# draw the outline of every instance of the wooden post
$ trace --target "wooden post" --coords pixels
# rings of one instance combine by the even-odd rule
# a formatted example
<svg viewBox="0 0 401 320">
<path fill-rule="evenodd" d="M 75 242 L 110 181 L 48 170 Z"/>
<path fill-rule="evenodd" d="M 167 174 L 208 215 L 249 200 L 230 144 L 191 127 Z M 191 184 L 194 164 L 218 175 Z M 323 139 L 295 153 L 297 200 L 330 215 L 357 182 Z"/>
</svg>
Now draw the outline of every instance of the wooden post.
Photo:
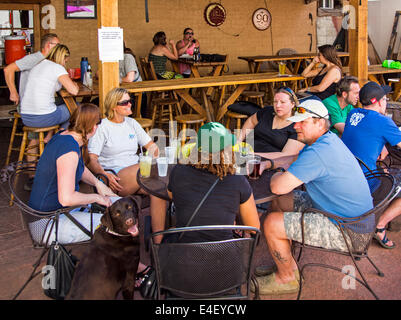
<svg viewBox="0 0 401 320">
<path fill-rule="evenodd" d="M 119 86 L 119 66 L 118 62 L 106 62 L 102 63 L 99 59 L 99 106 L 103 117 L 105 112 L 103 105 L 104 99 L 107 93 L 112 89 Z M 98 16 L 98 28 L 105 27 L 118 27 L 118 0 L 98 0 L 97 12 Z"/>
<path fill-rule="evenodd" d="M 350 56 L 349 64 L 350 68 L 350 74 L 354 76 L 358 77 L 361 86 L 368 81 L 368 27 L 367 29 L 368 21 L 368 0 L 350 0 L 350 20 L 355 19 L 349 23 L 349 33 L 348 44 Z"/>
</svg>

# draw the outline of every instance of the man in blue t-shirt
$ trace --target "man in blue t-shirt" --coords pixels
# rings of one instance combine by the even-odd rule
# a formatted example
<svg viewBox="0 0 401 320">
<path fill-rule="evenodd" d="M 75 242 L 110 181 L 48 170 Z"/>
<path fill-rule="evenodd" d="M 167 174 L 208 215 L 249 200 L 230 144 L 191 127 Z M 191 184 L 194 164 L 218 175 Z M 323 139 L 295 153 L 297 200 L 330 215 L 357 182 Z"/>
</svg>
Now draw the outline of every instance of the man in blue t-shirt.
<svg viewBox="0 0 401 320">
<path fill-rule="evenodd" d="M 387 103 L 387 99 L 386 94 L 392 90 L 389 86 L 381 86 L 374 82 L 367 82 L 360 91 L 360 100 L 363 108 L 355 109 L 350 112 L 346 121 L 344 133 L 342 139 L 345 144 L 355 156 L 362 160 L 371 170 L 376 169 L 376 162 L 386 143 L 395 146 L 401 147 L 401 133 L 399 129 L 391 118 L 385 116 Z M 401 214 L 401 199 L 395 199 L 381 216 L 377 224 L 375 237 L 382 246 L 386 248 L 394 248 L 395 244 L 387 238 L 385 228 L 388 223 L 397 216 Z M 376 186 L 371 184 L 371 190 Z M 369 170 L 363 167 L 364 172 Z"/>
<path fill-rule="evenodd" d="M 313 100 L 307 100 L 298 107 L 295 115 L 287 119 L 295 123 L 294 128 L 297 132 L 297 140 L 306 145 L 286 172 L 276 173 L 271 180 L 271 191 L 282 196 L 272 203 L 272 212 L 267 217 L 264 223 L 264 232 L 269 249 L 277 266 L 277 272 L 258 278 L 260 293 L 265 294 L 277 294 L 297 292 L 299 288 L 299 275 L 296 263 L 291 254 L 290 240 L 302 242 L 301 217 L 301 211 L 311 207 L 329 212 L 340 217 L 357 217 L 374 207 L 367 182 L 359 165 L 354 156 L 337 136 L 329 130 L 330 124 L 328 111 L 321 101 Z M 306 213 L 304 221 L 305 239 L 306 244 L 332 249 L 348 251 L 341 232 L 332 220 L 320 214 L 314 213 Z M 364 221 L 366 228 L 372 231 L 374 227 L 374 217 L 368 221 Z M 306 192 L 293 189 L 305 183 Z"/>
</svg>

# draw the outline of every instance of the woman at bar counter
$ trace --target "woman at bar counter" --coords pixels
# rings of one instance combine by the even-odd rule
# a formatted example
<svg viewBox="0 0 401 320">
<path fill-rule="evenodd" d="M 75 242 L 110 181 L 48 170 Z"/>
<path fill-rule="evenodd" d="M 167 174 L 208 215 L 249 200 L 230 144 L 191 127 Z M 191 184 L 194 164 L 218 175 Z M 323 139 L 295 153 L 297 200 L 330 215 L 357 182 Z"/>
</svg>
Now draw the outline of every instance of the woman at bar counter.
<svg viewBox="0 0 401 320">
<path fill-rule="evenodd" d="M 153 61 L 154 68 L 158 78 L 161 79 L 182 78 L 182 75 L 178 75 L 171 71 L 167 71 L 166 64 L 168 59 L 173 60 L 178 60 L 178 54 L 177 49 L 175 45 L 175 40 L 170 40 L 169 42 L 171 49 L 167 46 L 166 35 L 163 31 L 159 31 L 154 35 L 153 40 L 154 45 L 150 51 L 149 56 L 149 61 Z"/>
<path fill-rule="evenodd" d="M 280 87 L 275 93 L 273 107 L 267 106 L 248 118 L 244 124 L 240 132 L 239 141 L 244 141 L 246 137 L 250 132 L 249 130 L 254 130 L 254 143 L 253 147 L 255 152 L 263 157 L 273 160 L 285 156 L 296 156 L 305 145 L 297 140 L 297 134 L 294 128 L 294 124 L 287 120 L 293 113 L 293 108 L 298 106 L 298 100 L 293 90 L 287 87 Z"/>
<path fill-rule="evenodd" d="M 34 127 L 47 127 L 59 124 L 62 128 L 67 129 L 70 114 L 67 106 L 63 104 L 56 106 L 55 101 L 55 93 L 63 87 L 72 95 L 76 95 L 79 90 L 78 86 L 69 76 L 65 68 L 66 63 L 70 55 L 70 51 L 65 45 L 57 44 L 50 52 L 46 58 L 30 70 L 24 94 L 21 103 L 21 117 L 24 125 Z"/>
<path fill-rule="evenodd" d="M 184 35 L 182 40 L 178 41 L 176 45 L 178 54 L 178 56 L 180 56 L 184 54 L 193 55 L 195 47 L 199 48 L 200 46 L 199 41 L 195 39 L 194 40 L 193 34 L 194 35 L 193 29 L 189 28 L 185 28 L 183 34 Z M 189 77 L 191 73 L 191 69 L 189 65 L 183 63 L 179 63 L 180 74 L 182 74 L 185 78 Z"/>
<path fill-rule="evenodd" d="M 260 224 L 251 187 L 245 176 L 235 174 L 233 148 L 235 137 L 221 124 L 217 122 L 211 122 L 204 125 L 199 129 L 197 137 L 197 146 L 191 150 L 190 165 L 177 164 L 171 172 L 168 187 L 168 193 L 176 208 L 176 227 L 185 227 L 198 205 L 214 183 L 218 182 L 205 200 L 191 222 L 189 226 L 216 225 L 234 225 L 236 216 L 240 217 L 243 225 L 259 228 Z M 214 233 L 191 232 L 185 233 L 180 242 L 190 242 L 214 241 L 233 238 L 230 232 L 221 231 Z M 167 241 L 174 241 L 169 237 Z M 205 139 L 204 143 L 201 138 Z"/>
<path fill-rule="evenodd" d="M 322 101 L 328 97 L 336 93 L 336 87 L 342 76 L 342 65 L 334 46 L 330 45 L 325 45 L 318 47 L 319 53 L 302 73 L 302 76 L 308 78 L 312 78 L 312 86 L 298 91 L 300 93 L 307 92 L 318 98 Z M 320 64 L 323 64 L 323 67 L 316 67 Z"/>
</svg>

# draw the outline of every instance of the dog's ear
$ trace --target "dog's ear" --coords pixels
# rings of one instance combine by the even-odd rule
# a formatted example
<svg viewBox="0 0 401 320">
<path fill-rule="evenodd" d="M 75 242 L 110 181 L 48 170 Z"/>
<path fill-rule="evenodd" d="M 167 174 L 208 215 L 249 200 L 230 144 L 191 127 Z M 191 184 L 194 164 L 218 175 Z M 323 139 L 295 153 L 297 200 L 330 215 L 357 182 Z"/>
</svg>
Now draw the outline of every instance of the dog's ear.
<svg viewBox="0 0 401 320">
<path fill-rule="evenodd" d="M 130 197 L 133 201 L 136 206 L 136 211 L 138 214 L 138 216 L 141 210 L 141 204 L 142 200 L 140 196 L 134 195 L 130 195 Z"/>
<path fill-rule="evenodd" d="M 103 225 L 109 229 L 112 230 L 114 229 L 113 223 L 110 214 L 110 207 L 107 207 L 102 217 L 101 216 L 101 221 L 102 225 Z"/>
</svg>

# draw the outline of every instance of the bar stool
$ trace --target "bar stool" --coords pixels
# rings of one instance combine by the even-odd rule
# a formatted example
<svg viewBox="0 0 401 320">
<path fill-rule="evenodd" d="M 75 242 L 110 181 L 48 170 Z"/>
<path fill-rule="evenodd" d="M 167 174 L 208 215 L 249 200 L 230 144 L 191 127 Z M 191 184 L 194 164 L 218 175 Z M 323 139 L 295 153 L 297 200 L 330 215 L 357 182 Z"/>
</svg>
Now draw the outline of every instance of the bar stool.
<svg viewBox="0 0 401 320">
<path fill-rule="evenodd" d="M 59 124 L 54 126 L 38 128 L 40 127 L 34 127 L 24 126 L 23 129 L 23 136 L 20 148 L 20 151 L 18 161 L 23 161 L 24 154 L 25 155 L 39 157 L 40 157 L 44 150 L 44 133 L 46 133 L 52 131 L 57 132 L 59 128 Z M 36 145 L 34 146 L 27 147 L 28 133 L 30 132 L 39 134 L 39 153 L 28 153 L 29 150 L 36 147 Z"/>
<path fill-rule="evenodd" d="M 252 99 L 256 100 L 256 102 L 262 109 L 264 106 L 263 99 L 265 94 L 263 92 L 255 91 L 244 91 L 242 94 L 243 98 L 244 96 L 245 101 L 250 101 L 250 99 Z"/>
<path fill-rule="evenodd" d="M 152 99 L 153 108 L 152 121 L 152 129 L 156 125 L 163 126 L 163 124 L 170 122 L 168 121 L 173 121 L 174 117 L 174 113 L 177 114 L 181 114 L 181 110 L 180 105 L 178 99 L 174 98 L 165 98 L 156 98 Z"/>
<path fill-rule="evenodd" d="M 20 148 L 18 147 L 14 147 L 14 142 L 15 136 L 23 136 L 23 132 L 17 132 L 18 125 L 21 120 L 21 117 L 19 113 L 15 110 L 16 111 L 12 111 L 13 117 L 14 117 L 12 130 L 9 145 L 6 159 L 5 166 L 6 166 L 9 164 L 11 155 L 11 152 L 16 151 L 20 152 Z"/>
<path fill-rule="evenodd" d="M 241 128 L 241 121 L 242 119 L 246 119 L 250 116 L 244 114 L 236 113 L 238 112 L 228 111 L 225 115 L 227 120 L 226 121 L 226 128 L 229 129 L 230 129 L 231 123 L 232 120 L 236 120 L 236 129 L 240 130 Z"/>
<path fill-rule="evenodd" d="M 150 127 L 151 129 L 153 125 L 153 121 L 151 119 L 143 118 L 134 118 L 148 134 Z"/>
<path fill-rule="evenodd" d="M 175 119 L 179 125 L 180 125 L 182 134 L 181 139 L 181 143 L 182 147 L 185 144 L 186 140 L 186 131 L 188 127 L 189 126 L 193 126 L 196 131 L 200 130 L 199 129 L 204 123 L 207 119 L 206 116 L 203 116 L 199 114 L 185 114 L 183 115 L 179 115 L 175 117 Z"/>
</svg>

